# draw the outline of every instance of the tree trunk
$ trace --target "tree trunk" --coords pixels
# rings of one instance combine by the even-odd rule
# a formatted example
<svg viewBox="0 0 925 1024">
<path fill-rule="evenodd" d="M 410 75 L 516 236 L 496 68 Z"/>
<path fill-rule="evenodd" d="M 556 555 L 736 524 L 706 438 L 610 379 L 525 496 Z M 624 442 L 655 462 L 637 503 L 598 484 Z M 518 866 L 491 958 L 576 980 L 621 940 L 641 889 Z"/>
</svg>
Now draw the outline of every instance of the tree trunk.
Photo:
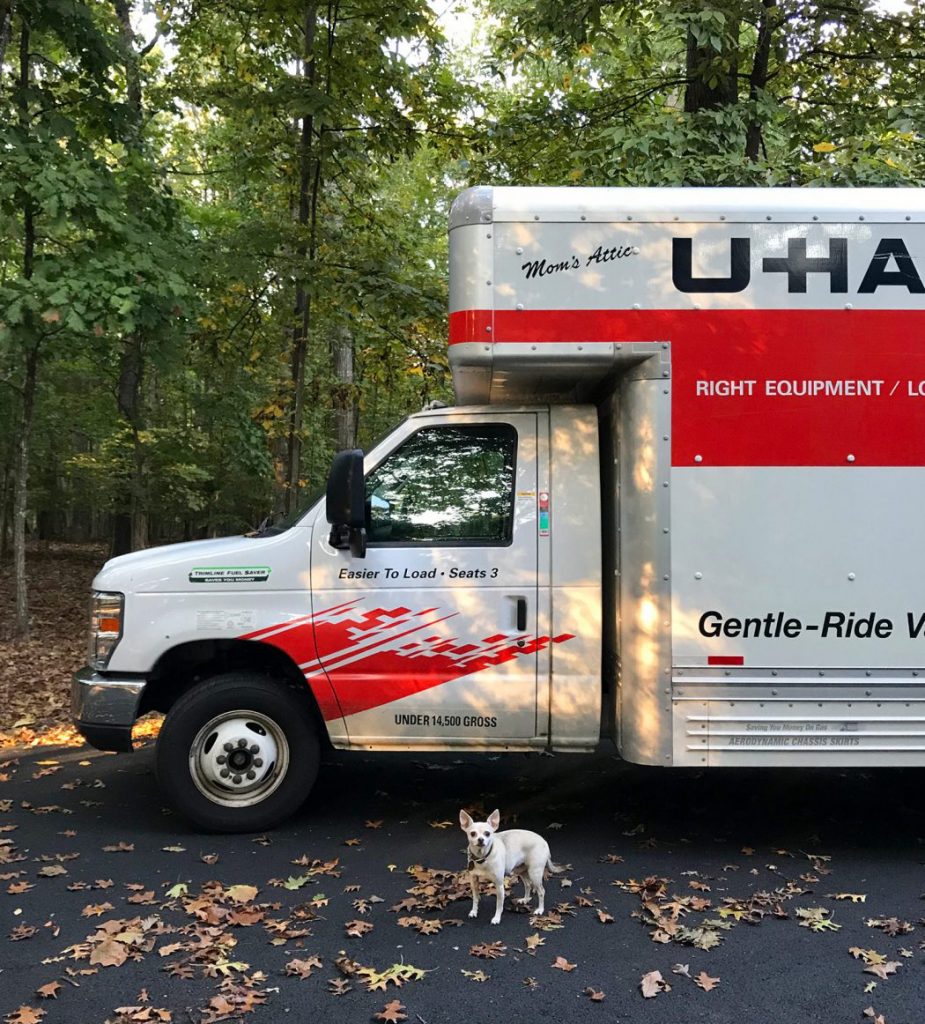
<svg viewBox="0 0 925 1024">
<path fill-rule="evenodd" d="M 6 50 L 10 41 L 12 28 L 13 6 L 13 0 L 0 0 L 0 68 L 2 68 L 4 63 Z M 0 91 L 2 91 L 2 76 L 0 76 Z"/>
<path fill-rule="evenodd" d="M 759 23 L 754 63 L 750 77 L 749 98 L 753 104 L 757 102 L 760 93 L 766 86 L 768 81 L 770 54 L 773 37 L 779 23 L 775 15 L 778 0 L 763 0 L 762 14 Z M 762 124 L 753 116 L 747 131 L 745 151 L 746 159 L 753 162 L 758 160 L 762 144 Z"/>
<path fill-rule="evenodd" d="M 290 372 L 292 390 L 287 447 L 286 488 L 286 513 L 292 513 L 298 506 L 301 472 L 301 433 L 303 424 L 305 369 L 308 350 L 311 319 L 311 297 L 307 289 L 305 274 L 306 262 L 311 266 L 315 253 L 315 227 L 314 214 L 320 182 L 320 163 L 313 146 L 313 116 L 302 116 L 299 137 L 299 186 L 297 220 L 299 228 L 299 241 L 296 247 L 297 276 L 295 286 L 294 320 Z M 303 33 L 302 78 L 308 90 L 314 91 L 316 77 L 314 46 L 317 8 L 310 2 L 304 10 Z"/>
<path fill-rule="evenodd" d="M 734 104 L 738 101 L 737 84 L 737 63 L 733 52 L 729 68 L 721 71 L 716 65 L 716 58 L 722 56 L 711 47 L 700 46 L 690 28 L 687 33 L 686 56 L 686 82 L 684 109 L 685 113 L 696 113 L 702 110 L 717 109 Z M 694 0 L 690 8 L 695 11 L 703 9 L 706 4 L 714 6 L 712 0 Z M 726 38 L 737 38 L 737 32 L 727 34 Z"/>
<path fill-rule="evenodd" d="M 15 595 L 14 636 L 23 637 L 28 635 L 30 626 L 25 551 L 28 502 L 29 450 L 33 417 L 37 375 L 39 343 L 35 341 L 27 348 L 19 433 L 15 466 L 13 512 L 13 544 Z"/>
<path fill-rule="evenodd" d="M 25 559 L 25 531 L 28 502 L 29 447 L 33 417 L 40 339 L 30 336 L 30 316 L 23 331 L 25 337 L 25 366 L 18 442 L 15 458 L 13 510 L 14 610 L 13 636 L 26 637 L 29 631 L 28 592 Z M 23 20 L 20 38 L 20 53 L 18 113 L 21 128 L 29 130 L 29 115 L 27 93 L 30 77 L 30 31 L 28 22 Z M 27 196 L 23 203 L 23 277 L 27 282 L 33 277 L 36 236 L 33 200 Z"/>
<path fill-rule="evenodd" d="M 334 374 L 336 381 L 333 398 L 334 408 L 335 447 L 338 451 L 354 448 L 356 443 L 357 409 L 354 382 L 355 378 L 354 369 L 355 348 L 353 333 L 345 323 L 336 327 L 333 333 L 332 340 Z"/>
<path fill-rule="evenodd" d="M 145 338 L 138 331 L 125 336 L 118 388 L 118 406 L 131 426 L 133 438 L 132 468 L 129 486 L 128 510 L 117 513 L 111 552 L 115 555 L 145 548 L 148 543 L 148 514 L 145 481 L 145 453 L 141 436 L 145 423 L 145 406 L 143 386 L 145 371 Z M 135 35 L 131 25 L 131 4 L 126 0 L 114 0 L 114 7 L 120 27 L 120 36 L 124 50 L 124 69 L 126 77 L 126 90 L 131 129 L 127 143 L 128 149 L 137 151 L 140 147 L 143 121 L 142 89 L 138 55 L 135 49 Z M 129 522 L 119 522 L 126 515 Z"/>
</svg>

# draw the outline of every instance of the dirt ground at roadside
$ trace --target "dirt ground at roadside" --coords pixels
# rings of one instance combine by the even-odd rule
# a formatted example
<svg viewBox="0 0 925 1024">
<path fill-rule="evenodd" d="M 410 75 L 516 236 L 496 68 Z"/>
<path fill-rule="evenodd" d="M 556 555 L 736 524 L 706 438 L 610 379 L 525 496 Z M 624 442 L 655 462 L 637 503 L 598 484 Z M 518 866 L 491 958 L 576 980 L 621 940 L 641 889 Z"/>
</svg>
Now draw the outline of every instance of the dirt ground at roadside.
<svg viewBox="0 0 925 1024">
<path fill-rule="evenodd" d="M 14 590 L 12 561 L 7 560 L 0 564 L 0 747 L 33 745 L 38 741 L 64 744 L 81 742 L 69 722 L 69 691 L 71 674 L 86 662 L 88 599 L 91 581 L 107 557 L 105 548 L 98 545 L 81 545 L 39 542 L 28 546 L 27 569 L 31 630 L 26 639 L 13 639 Z"/>
</svg>

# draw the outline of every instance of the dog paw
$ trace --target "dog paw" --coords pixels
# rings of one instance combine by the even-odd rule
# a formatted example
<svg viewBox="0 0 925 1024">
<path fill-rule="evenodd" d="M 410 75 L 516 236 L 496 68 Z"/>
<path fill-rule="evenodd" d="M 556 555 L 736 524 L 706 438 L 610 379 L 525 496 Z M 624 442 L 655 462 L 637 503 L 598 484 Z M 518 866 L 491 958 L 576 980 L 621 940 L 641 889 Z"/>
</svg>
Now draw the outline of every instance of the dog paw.
<svg viewBox="0 0 925 1024">
<path fill-rule="evenodd" d="M 492 918 L 490 924 L 495 925 L 499 924 L 501 919 L 500 915 Z"/>
<path fill-rule="evenodd" d="M 474 909 L 469 912 L 468 917 L 471 918 L 476 918 L 477 916 L 477 911 L 478 910 Z"/>
<path fill-rule="evenodd" d="M 529 905 L 533 897 L 523 897 L 515 900 L 514 902 L 522 906 Z"/>
</svg>

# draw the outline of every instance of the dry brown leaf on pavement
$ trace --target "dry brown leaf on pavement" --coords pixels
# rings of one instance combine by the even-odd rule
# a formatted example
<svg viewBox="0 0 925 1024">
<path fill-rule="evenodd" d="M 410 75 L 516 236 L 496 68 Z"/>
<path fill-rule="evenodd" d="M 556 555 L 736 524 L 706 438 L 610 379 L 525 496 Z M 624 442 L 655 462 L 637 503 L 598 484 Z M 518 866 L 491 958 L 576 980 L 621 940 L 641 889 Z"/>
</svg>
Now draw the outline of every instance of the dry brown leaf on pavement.
<svg viewBox="0 0 925 1024">
<path fill-rule="evenodd" d="M 7 1024 L 38 1024 L 45 1015 L 45 1010 L 38 1008 L 38 1009 L 23 1005 L 6 1016 Z"/>
<path fill-rule="evenodd" d="M 102 848 L 104 852 L 134 852 L 134 843 L 128 843 L 121 841 L 116 844 L 108 845 Z"/>
<path fill-rule="evenodd" d="M 583 992 L 583 994 L 587 995 L 592 1001 L 599 1002 L 603 1001 L 605 997 L 605 993 L 601 990 L 597 990 L 589 986 Z"/>
<path fill-rule="evenodd" d="M 407 1015 L 403 1012 L 405 1006 L 397 1000 L 393 1000 L 386 1004 L 383 1010 L 374 1015 L 376 1019 L 385 1021 L 389 1024 L 397 1024 L 397 1022 L 407 1019 Z"/>
<path fill-rule="evenodd" d="M 255 886 L 240 884 L 232 886 L 226 890 L 225 895 L 234 902 L 243 904 L 251 902 L 257 895 L 259 890 Z"/>
<path fill-rule="evenodd" d="M 876 964 L 872 964 L 864 968 L 864 973 L 871 973 L 878 977 L 882 980 L 886 980 L 890 975 L 895 974 L 898 969 L 902 966 L 901 962 L 895 961 L 890 961 L 884 963 Z"/>
<path fill-rule="evenodd" d="M 694 980 L 696 985 L 705 991 L 709 992 L 716 987 L 720 982 L 720 978 L 711 978 L 705 971 L 701 971 L 699 975 Z"/>
<path fill-rule="evenodd" d="M 660 972 L 658 970 L 649 972 L 643 976 L 640 982 L 641 991 L 645 998 L 652 998 L 661 992 L 667 992 L 671 990 L 671 986 L 664 980 Z"/>
<path fill-rule="evenodd" d="M 111 903 L 106 902 L 101 904 L 93 904 L 85 906 L 81 912 L 81 916 L 85 917 L 100 916 L 114 909 Z"/>
<path fill-rule="evenodd" d="M 94 948 L 89 959 L 90 965 L 111 966 L 121 966 L 126 960 L 128 955 L 126 947 L 121 943 L 111 939 L 106 939 Z"/>
<path fill-rule="evenodd" d="M 576 968 L 577 964 L 568 962 L 566 958 L 561 956 L 557 956 L 556 959 L 551 966 L 554 968 L 559 969 L 565 972 L 570 972 Z"/>
<path fill-rule="evenodd" d="M 479 982 L 485 982 L 491 978 L 487 975 L 481 970 L 475 971 L 476 972 L 461 969 L 461 973 L 472 981 Z"/>
<path fill-rule="evenodd" d="M 878 1014 L 872 1007 L 868 1007 L 863 1011 L 863 1015 L 870 1020 L 872 1020 L 874 1024 L 886 1024 L 885 1018 L 882 1014 Z"/>
<path fill-rule="evenodd" d="M 329 992 L 336 996 L 343 996 L 352 989 L 351 984 L 344 978 L 337 978 L 333 979 L 329 979 L 327 983 L 329 987 Z"/>
<path fill-rule="evenodd" d="M 493 959 L 505 956 L 506 948 L 500 940 L 492 943 L 480 943 L 472 945 L 469 951 L 471 956 L 488 959 Z"/>
<path fill-rule="evenodd" d="M 56 980 L 39 987 L 36 991 L 36 994 L 41 998 L 46 999 L 53 998 L 57 998 L 58 991 L 61 987 L 61 983 Z"/>
<path fill-rule="evenodd" d="M 303 979 L 310 977 L 314 969 L 320 969 L 323 965 L 319 957 L 313 955 L 305 959 L 293 959 L 286 964 L 286 974 L 290 976 L 296 976 Z"/>
<path fill-rule="evenodd" d="M 54 877 L 68 874 L 66 868 L 60 864 L 51 864 L 43 867 L 37 872 L 39 876 L 46 877 Z"/>
<path fill-rule="evenodd" d="M 345 923 L 347 935 L 353 937 L 361 937 L 365 934 L 373 930 L 374 925 L 370 922 L 359 920 L 355 920 Z"/>
</svg>

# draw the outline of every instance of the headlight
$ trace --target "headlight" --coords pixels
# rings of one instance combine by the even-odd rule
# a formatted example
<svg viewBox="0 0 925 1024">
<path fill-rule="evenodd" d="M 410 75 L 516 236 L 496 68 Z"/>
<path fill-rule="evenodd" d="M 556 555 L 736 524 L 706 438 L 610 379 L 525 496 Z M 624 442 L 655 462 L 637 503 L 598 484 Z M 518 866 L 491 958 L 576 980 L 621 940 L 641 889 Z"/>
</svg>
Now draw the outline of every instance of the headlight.
<svg viewBox="0 0 925 1024">
<path fill-rule="evenodd" d="M 93 592 L 91 596 L 91 618 L 88 660 L 89 666 L 99 671 L 105 668 L 122 634 L 123 622 L 124 597 L 121 593 L 107 592 Z"/>
</svg>

